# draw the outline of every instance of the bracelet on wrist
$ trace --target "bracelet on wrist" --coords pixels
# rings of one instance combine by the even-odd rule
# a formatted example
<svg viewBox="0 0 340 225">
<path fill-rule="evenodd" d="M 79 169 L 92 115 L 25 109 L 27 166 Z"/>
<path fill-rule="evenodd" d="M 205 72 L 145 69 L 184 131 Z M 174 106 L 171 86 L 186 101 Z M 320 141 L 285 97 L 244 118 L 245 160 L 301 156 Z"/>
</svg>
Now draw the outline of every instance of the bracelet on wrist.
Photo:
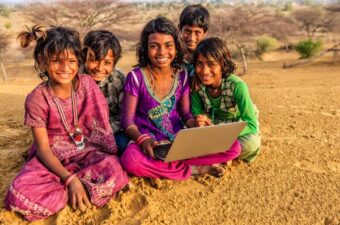
<svg viewBox="0 0 340 225">
<path fill-rule="evenodd" d="M 71 181 L 78 175 L 76 174 L 72 174 L 68 176 L 64 181 L 64 185 L 67 186 L 71 183 Z"/>
</svg>

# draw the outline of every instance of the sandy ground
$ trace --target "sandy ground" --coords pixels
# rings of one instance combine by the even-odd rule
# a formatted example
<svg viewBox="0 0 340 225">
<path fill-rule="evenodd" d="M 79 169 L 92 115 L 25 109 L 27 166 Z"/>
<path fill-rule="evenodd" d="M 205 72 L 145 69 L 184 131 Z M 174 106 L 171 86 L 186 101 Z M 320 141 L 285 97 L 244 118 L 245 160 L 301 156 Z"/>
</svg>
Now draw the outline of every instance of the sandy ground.
<svg viewBox="0 0 340 225">
<path fill-rule="evenodd" d="M 218 179 L 208 176 L 193 178 L 185 182 L 165 181 L 155 183 L 147 179 L 131 178 L 132 186 L 130 190 L 121 192 L 104 207 L 89 209 L 84 213 L 74 212 L 68 206 L 56 215 L 48 219 L 31 223 L 36 225 L 55 224 L 53 225 L 99 224 L 139 225 L 168 224 L 180 225 L 189 224 L 210 225 L 233 224 L 320 224 L 331 225 L 340 224 L 340 63 L 332 64 L 327 57 L 307 65 L 285 70 L 281 68 L 283 59 L 274 54 L 263 62 L 251 62 L 249 74 L 243 78 L 249 85 L 253 99 L 260 110 L 260 120 L 263 139 L 261 154 L 255 162 L 250 165 L 235 161 L 224 177 Z M 26 81 L 18 78 L 10 81 L 8 85 L 0 84 L 0 207 L 0 224 L 29 224 L 18 215 L 3 208 L 3 201 L 6 189 L 23 164 L 26 151 L 32 140 L 29 128 L 23 127 L 23 105 L 26 95 L 38 81 Z"/>
</svg>

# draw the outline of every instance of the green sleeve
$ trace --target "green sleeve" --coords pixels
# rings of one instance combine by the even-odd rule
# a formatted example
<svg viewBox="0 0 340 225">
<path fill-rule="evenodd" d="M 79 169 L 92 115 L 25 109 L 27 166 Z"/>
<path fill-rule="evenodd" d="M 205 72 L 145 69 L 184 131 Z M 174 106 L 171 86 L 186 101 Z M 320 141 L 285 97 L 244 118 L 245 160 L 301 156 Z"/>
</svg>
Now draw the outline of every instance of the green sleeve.
<svg viewBox="0 0 340 225">
<path fill-rule="evenodd" d="M 191 94 L 192 113 L 194 116 L 198 116 L 197 115 L 205 113 L 204 104 L 202 100 L 200 95 L 196 91 L 192 91 Z"/>
<path fill-rule="evenodd" d="M 245 82 L 241 81 L 236 83 L 234 91 L 234 95 L 237 106 L 240 113 L 240 116 L 241 120 L 246 121 L 247 125 L 243 131 L 241 132 L 240 136 L 253 133 L 257 133 L 258 130 L 257 125 L 257 118 L 255 112 L 254 106 L 250 96 L 248 88 Z"/>
</svg>

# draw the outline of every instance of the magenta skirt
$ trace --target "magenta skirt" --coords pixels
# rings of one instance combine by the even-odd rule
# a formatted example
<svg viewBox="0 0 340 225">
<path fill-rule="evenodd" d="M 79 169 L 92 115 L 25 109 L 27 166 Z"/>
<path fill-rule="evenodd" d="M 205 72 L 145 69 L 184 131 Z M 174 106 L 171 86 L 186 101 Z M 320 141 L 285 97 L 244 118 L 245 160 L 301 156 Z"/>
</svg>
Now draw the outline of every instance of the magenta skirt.
<svg viewBox="0 0 340 225">
<path fill-rule="evenodd" d="M 9 210 L 13 210 L 22 214 L 27 220 L 31 221 L 39 219 L 43 219 L 55 214 L 55 213 L 64 208 L 68 201 L 68 188 L 61 182 L 60 178 L 50 171 L 35 157 L 26 163 L 20 172 L 14 179 L 7 192 L 5 199 L 5 207 Z M 98 152 L 86 152 L 70 159 L 61 162 L 71 173 L 76 173 L 89 193 L 91 202 L 98 207 L 105 205 L 114 194 L 125 186 L 128 182 L 127 174 L 123 170 L 117 157 L 106 153 Z"/>
<path fill-rule="evenodd" d="M 132 175 L 141 177 L 160 178 L 164 178 L 176 180 L 183 180 L 187 179 L 192 175 L 191 166 L 199 166 L 217 164 L 226 162 L 234 159 L 239 156 L 241 151 L 241 147 L 239 141 L 235 141 L 231 147 L 224 152 L 190 159 L 186 160 L 170 162 L 165 162 L 151 157 L 143 153 L 140 147 L 136 144 L 132 142 L 128 146 L 124 152 L 121 158 L 121 162 L 123 167 L 128 173 Z"/>
</svg>

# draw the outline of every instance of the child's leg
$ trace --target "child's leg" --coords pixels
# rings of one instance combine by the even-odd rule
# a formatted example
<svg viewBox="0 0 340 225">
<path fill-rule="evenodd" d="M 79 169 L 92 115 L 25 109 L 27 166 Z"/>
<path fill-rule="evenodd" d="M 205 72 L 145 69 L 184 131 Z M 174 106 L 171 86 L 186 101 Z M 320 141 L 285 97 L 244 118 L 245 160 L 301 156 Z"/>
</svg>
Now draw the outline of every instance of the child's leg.
<svg viewBox="0 0 340 225">
<path fill-rule="evenodd" d="M 120 190 L 126 185 L 128 184 L 128 177 L 126 173 L 122 168 L 118 158 L 115 156 L 100 152 L 89 152 L 83 159 L 80 159 L 77 163 L 82 164 L 82 168 L 77 173 L 77 175 L 80 179 L 86 188 L 89 194 L 90 201 L 96 206 L 100 207 L 106 204 L 114 194 Z"/>
<path fill-rule="evenodd" d="M 134 143 L 130 143 L 123 154 L 121 158 L 121 162 L 125 170 L 129 173 L 133 175 L 141 177 L 160 178 L 166 178 L 176 180 L 183 180 L 188 179 L 191 175 L 191 167 L 184 163 L 179 161 L 167 163 L 160 160 L 155 159 L 144 154 L 138 145 Z"/>
<path fill-rule="evenodd" d="M 186 160 L 185 161 L 186 164 L 197 166 L 206 165 L 210 165 L 224 163 L 228 161 L 232 160 L 238 157 L 241 151 L 240 141 L 235 141 L 229 150 L 225 151 L 225 152 L 203 156 Z"/>
<path fill-rule="evenodd" d="M 241 153 L 239 157 L 241 159 L 246 161 L 250 163 L 251 162 L 258 156 L 260 152 L 261 138 L 260 134 L 247 134 L 249 135 L 242 136 L 238 138 L 241 144 Z"/>
<path fill-rule="evenodd" d="M 5 207 L 9 210 L 13 210 L 22 214 L 29 221 L 46 218 L 54 214 L 63 208 L 64 208 L 68 200 L 68 195 L 66 187 L 61 183 L 60 178 L 50 171 L 34 157 L 28 162 L 24 166 L 18 175 L 14 179 L 6 194 L 5 201 Z"/>
</svg>

